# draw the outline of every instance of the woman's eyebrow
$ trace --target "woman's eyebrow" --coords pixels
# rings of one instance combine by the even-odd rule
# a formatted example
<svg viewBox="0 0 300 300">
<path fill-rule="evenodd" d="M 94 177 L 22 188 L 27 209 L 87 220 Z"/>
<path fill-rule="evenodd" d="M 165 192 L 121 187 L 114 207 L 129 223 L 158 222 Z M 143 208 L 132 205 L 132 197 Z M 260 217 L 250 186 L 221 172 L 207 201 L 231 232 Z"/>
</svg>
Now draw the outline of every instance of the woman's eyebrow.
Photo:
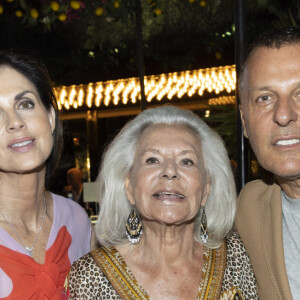
<svg viewBox="0 0 300 300">
<path fill-rule="evenodd" d="M 34 95 L 35 95 L 32 91 L 28 90 L 25 90 L 21 92 L 15 96 L 15 100 L 16 102 L 20 100 L 24 95 L 30 93 Z"/>
</svg>

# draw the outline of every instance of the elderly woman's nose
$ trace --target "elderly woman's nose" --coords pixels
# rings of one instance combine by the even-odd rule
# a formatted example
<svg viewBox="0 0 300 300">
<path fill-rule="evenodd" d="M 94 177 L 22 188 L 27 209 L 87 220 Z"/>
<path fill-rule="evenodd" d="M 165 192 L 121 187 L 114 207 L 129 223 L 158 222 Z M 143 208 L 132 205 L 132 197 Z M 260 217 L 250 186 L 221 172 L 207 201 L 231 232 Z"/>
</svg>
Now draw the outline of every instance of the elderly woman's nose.
<svg viewBox="0 0 300 300">
<path fill-rule="evenodd" d="M 26 125 L 23 119 L 15 112 L 9 112 L 11 113 L 7 113 L 6 117 L 7 119 L 6 124 L 6 128 L 7 132 L 15 131 L 20 129 L 25 128 Z"/>
<path fill-rule="evenodd" d="M 177 168 L 176 162 L 172 161 L 167 161 L 162 164 L 161 178 L 166 178 L 170 180 L 173 179 L 178 179 L 179 177 L 178 171 Z"/>
</svg>

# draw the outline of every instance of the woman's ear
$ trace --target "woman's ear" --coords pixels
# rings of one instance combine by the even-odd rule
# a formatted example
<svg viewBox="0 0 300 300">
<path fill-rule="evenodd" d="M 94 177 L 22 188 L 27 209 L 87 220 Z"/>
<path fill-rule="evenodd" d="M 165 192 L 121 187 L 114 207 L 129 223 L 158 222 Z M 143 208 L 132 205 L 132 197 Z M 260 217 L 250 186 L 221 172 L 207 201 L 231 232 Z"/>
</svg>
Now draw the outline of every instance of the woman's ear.
<svg viewBox="0 0 300 300">
<path fill-rule="evenodd" d="M 201 206 L 204 207 L 207 201 L 208 196 L 210 191 L 210 187 L 211 183 L 210 178 L 208 178 L 205 186 L 205 190 L 204 190 L 201 202 Z"/>
<path fill-rule="evenodd" d="M 132 204 L 130 205 L 135 205 L 135 203 L 133 193 L 132 186 L 130 180 L 130 175 L 128 174 L 125 179 L 124 182 L 124 187 L 128 201 Z"/>
<path fill-rule="evenodd" d="M 55 111 L 53 107 L 54 106 L 51 106 L 49 111 L 48 112 L 48 117 L 50 125 L 51 131 L 52 135 L 55 129 L 55 125 L 56 117 Z"/>
</svg>

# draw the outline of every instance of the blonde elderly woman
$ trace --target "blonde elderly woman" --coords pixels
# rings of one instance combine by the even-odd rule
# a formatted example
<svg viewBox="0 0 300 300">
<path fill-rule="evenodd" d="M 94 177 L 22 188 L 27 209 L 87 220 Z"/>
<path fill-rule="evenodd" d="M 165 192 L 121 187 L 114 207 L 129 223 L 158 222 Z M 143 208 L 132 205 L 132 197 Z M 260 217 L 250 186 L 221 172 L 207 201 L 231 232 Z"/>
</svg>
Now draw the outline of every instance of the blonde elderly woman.
<svg viewBox="0 0 300 300">
<path fill-rule="evenodd" d="M 98 240 L 102 246 L 86 255 L 73 264 L 69 277 L 69 290 L 71 299 L 243 299 L 257 299 L 255 279 L 247 254 L 238 234 L 232 230 L 236 207 L 236 197 L 234 181 L 226 150 L 220 137 L 203 122 L 200 118 L 190 111 L 169 106 L 145 110 L 125 126 L 109 146 L 104 156 L 100 173 L 98 177 L 100 190 L 100 214 L 96 229 Z"/>
</svg>

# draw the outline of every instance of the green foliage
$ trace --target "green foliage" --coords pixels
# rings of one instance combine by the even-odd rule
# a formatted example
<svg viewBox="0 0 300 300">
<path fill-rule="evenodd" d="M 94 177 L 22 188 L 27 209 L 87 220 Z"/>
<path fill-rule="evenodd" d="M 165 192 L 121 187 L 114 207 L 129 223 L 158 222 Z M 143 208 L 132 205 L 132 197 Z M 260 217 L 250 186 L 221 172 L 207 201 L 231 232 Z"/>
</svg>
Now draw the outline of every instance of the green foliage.
<svg viewBox="0 0 300 300">
<path fill-rule="evenodd" d="M 2 15 L 0 10 L 0 47 L 19 46 L 32 49 L 36 52 L 40 53 L 50 70 L 51 77 L 60 84 L 72 84 L 137 76 L 136 43 L 136 13 L 135 0 L 83 0 L 79 1 L 59 0 L 15 0 L 11 2 L 0 0 L 3 10 Z M 234 63 L 234 0 L 140 0 L 142 11 L 143 49 L 146 75 L 225 65 Z M 281 0 L 247 0 L 247 10 L 246 39 L 250 40 L 260 32 L 268 27 L 295 24 L 299 25 L 300 13 L 298 0 L 285 1 Z M 74 2 L 79 3 L 79 7 L 75 10 Z M 36 15 L 32 14 L 32 8 L 36 8 Z M 57 5 L 55 10 L 53 5 L 55 1 Z M 19 11 L 19 18 L 15 15 Z"/>
</svg>

